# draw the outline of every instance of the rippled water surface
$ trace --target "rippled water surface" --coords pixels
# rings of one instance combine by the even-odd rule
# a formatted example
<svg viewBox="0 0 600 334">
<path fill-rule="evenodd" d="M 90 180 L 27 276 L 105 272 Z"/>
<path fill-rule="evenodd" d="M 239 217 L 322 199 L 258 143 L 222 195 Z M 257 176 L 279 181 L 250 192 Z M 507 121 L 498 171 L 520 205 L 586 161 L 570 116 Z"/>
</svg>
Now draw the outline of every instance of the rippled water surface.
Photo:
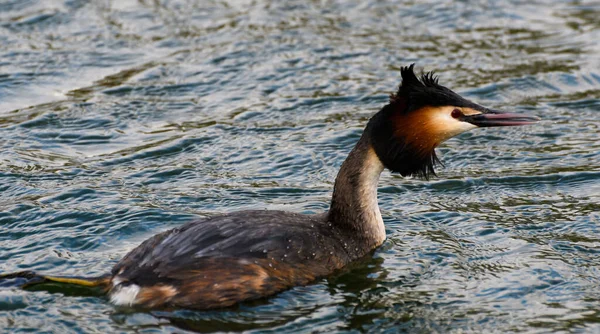
<svg viewBox="0 0 600 334">
<path fill-rule="evenodd" d="M 0 326 L 4 332 L 30 331 L 77 332 L 183 332 L 187 331 L 344 332 L 599 332 L 600 322 L 600 7 L 596 1 L 402 1 L 149 1 L 0 1 L 0 272 L 31 270 L 64 275 L 100 275 L 145 238 L 195 218 L 250 208 L 314 212 L 326 211 L 337 169 L 358 138 L 368 118 L 382 106 L 400 81 L 398 67 L 416 62 L 419 69 L 436 70 L 442 83 L 489 107 L 538 115 L 544 121 L 529 127 L 483 129 L 464 134 L 441 145 L 437 151 L 444 163 L 434 180 L 406 179 L 383 172 L 378 196 L 389 239 L 370 257 L 333 277 L 256 302 L 229 309 L 206 312 L 149 312 L 117 309 L 100 296 L 72 291 L 24 291 L 11 287 L 0 288 Z"/>
</svg>

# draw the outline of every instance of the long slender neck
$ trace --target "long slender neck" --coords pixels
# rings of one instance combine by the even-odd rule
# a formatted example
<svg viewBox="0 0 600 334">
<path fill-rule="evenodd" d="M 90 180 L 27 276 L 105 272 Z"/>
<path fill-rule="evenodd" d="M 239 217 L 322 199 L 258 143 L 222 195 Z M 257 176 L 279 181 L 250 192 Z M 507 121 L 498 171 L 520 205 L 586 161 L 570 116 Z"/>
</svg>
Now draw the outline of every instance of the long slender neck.
<svg viewBox="0 0 600 334">
<path fill-rule="evenodd" d="M 377 186 L 380 175 L 384 167 L 368 140 L 369 135 L 365 132 L 361 138 L 342 165 L 335 182 L 331 205 L 328 215 L 328 220 L 339 228 L 349 231 L 372 248 L 380 245 L 385 240 L 385 229 L 377 201 Z"/>
</svg>

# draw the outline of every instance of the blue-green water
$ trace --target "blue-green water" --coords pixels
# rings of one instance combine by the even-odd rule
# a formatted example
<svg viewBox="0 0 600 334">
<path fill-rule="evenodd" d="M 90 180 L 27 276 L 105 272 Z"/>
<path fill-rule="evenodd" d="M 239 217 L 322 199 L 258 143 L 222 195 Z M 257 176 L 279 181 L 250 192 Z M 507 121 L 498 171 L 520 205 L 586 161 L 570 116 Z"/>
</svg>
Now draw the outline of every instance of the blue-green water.
<svg viewBox="0 0 600 334">
<path fill-rule="evenodd" d="M 442 83 L 487 106 L 541 116 L 544 122 L 528 127 L 484 129 L 466 133 L 441 145 L 438 152 L 446 166 L 438 168 L 438 177 L 430 182 L 382 174 L 379 201 L 389 237 L 373 257 L 334 277 L 235 308 L 206 312 L 143 312 L 113 308 L 103 297 L 0 288 L 0 326 L 2 332 L 183 332 L 187 331 L 348 332 L 600 332 L 600 4 L 583 1 L 409 1 L 405 2 L 359 1 L 46 1 L 0 1 L 0 273 L 29 269 L 55 274 L 94 275 L 105 273 L 119 258 L 149 236 L 198 217 L 244 209 L 282 209 L 300 212 L 321 212 L 327 208 L 336 172 L 370 115 L 380 109 L 399 82 L 399 67 L 416 61 L 418 69 L 436 70 Z"/>
</svg>

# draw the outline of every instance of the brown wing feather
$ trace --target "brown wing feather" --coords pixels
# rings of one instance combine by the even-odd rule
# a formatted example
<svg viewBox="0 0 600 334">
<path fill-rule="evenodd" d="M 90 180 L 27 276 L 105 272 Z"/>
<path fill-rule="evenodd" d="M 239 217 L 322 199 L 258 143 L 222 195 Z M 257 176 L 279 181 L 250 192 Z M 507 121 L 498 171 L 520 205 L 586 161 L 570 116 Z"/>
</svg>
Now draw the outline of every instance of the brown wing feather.
<svg viewBox="0 0 600 334">
<path fill-rule="evenodd" d="M 152 308 L 159 307 L 167 307 L 205 309 L 218 308 L 230 306 L 240 301 L 251 300 L 274 294 L 297 285 L 304 285 L 329 272 L 329 268 L 319 267 L 309 267 L 300 263 L 292 265 L 275 261 L 261 259 L 250 262 L 244 259 L 222 258 L 206 258 L 200 260 L 202 269 L 187 270 L 183 269 L 172 272 L 166 277 L 162 277 L 171 284 L 160 283 L 142 287 L 136 301 L 139 306 Z"/>
<path fill-rule="evenodd" d="M 335 228 L 328 224 L 324 217 L 303 215 L 277 211 L 246 211 L 219 216 L 186 224 L 179 228 L 161 233 L 147 240 L 127 255 L 113 268 L 111 289 L 117 290 L 133 283 L 140 288 L 134 303 L 146 307 L 177 307 L 203 309 L 231 306 L 237 302 L 265 297 L 297 285 L 304 285 L 319 277 L 325 276 L 342 267 L 360 254 L 348 254 L 347 248 L 354 249 L 352 240 L 346 236 L 350 233 Z"/>
</svg>

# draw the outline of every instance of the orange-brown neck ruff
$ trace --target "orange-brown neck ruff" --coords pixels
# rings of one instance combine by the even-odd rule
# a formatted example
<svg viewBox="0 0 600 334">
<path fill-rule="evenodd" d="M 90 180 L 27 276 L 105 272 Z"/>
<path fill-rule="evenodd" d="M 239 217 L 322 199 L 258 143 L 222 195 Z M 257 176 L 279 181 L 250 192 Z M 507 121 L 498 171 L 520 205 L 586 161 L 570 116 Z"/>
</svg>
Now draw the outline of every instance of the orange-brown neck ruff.
<svg viewBox="0 0 600 334">
<path fill-rule="evenodd" d="M 434 149 L 439 142 L 433 131 L 427 132 L 423 128 L 434 129 L 434 124 L 430 124 L 426 118 L 421 118 L 427 111 L 411 113 L 399 113 L 395 104 L 389 104 L 371 118 L 365 131 L 369 134 L 371 144 L 379 158 L 385 167 L 404 176 L 414 175 L 425 178 L 435 174 L 434 165 L 439 162 L 435 154 Z"/>
<path fill-rule="evenodd" d="M 403 142 L 407 150 L 414 156 L 412 159 L 421 160 L 427 160 L 434 150 L 442 140 L 441 132 L 443 131 L 441 124 L 437 123 L 434 117 L 435 113 L 435 109 L 430 107 L 425 107 L 416 111 L 406 114 L 395 113 L 390 119 L 394 127 L 393 136 L 395 139 Z"/>
</svg>

